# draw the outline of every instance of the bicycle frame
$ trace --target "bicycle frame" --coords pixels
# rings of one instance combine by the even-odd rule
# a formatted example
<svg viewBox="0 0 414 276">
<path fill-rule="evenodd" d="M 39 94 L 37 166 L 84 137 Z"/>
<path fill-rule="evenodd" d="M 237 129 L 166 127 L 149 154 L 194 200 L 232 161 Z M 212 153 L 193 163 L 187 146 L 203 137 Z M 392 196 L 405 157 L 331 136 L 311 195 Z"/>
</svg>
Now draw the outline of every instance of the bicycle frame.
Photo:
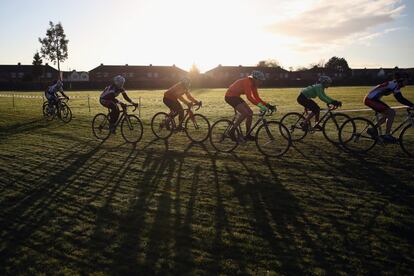
<svg viewBox="0 0 414 276">
<path fill-rule="evenodd" d="M 329 107 L 326 111 L 324 115 L 320 119 L 314 126 L 312 126 L 310 120 L 309 122 L 310 127 L 311 125 L 311 130 L 315 128 L 313 127 L 319 126 L 331 115 L 333 110 L 337 109 L 337 107 Z M 305 108 L 304 113 L 303 111 L 302 116 L 307 117 L 304 115 L 308 115 L 309 113 L 309 111 Z M 298 123 L 300 119 L 295 123 L 296 124 Z M 313 112 L 311 111 L 310 111 L 311 114 Z"/>
<path fill-rule="evenodd" d="M 120 123 L 121 123 L 124 118 L 128 118 L 127 108 L 123 109 L 122 108 L 121 114 L 118 118 L 118 119 L 115 124 L 114 127 L 115 128 L 117 128 Z M 108 113 L 107 117 L 109 118 L 110 109 L 108 107 Z M 135 105 L 127 105 L 127 107 L 133 106 Z M 134 110 L 135 112 L 136 108 L 136 106 Z"/>
<path fill-rule="evenodd" d="M 408 113 L 404 121 L 397 127 L 392 130 L 391 131 L 392 136 L 394 134 L 401 129 L 407 125 L 410 124 L 414 127 L 414 114 L 410 112 L 412 111 L 407 110 Z M 376 125 L 381 118 L 380 117 L 381 113 L 376 112 L 376 113 L 373 120 Z M 380 126 L 377 127 L 379 135 L 382 135 L 382 127 Z"/>
<path fill-rule="evenodd" d="M 179 125 L 182 125 L 188 117 L 190 118 L 193 117 L 194 113 L 193 114 L 192 107 L 194 106 L 191 106 L 191 107 L 183 109 L 183 110 L 185 113 L 182 119 L 182 120 L 179 121 Z M 176 112 L 173 111 L 169 113 L 169 118 L 171 121 L 173 125 L 172 124 L 173 129 L 176 129 L 176 124 L 174 119 L 176 115 L 177 117 L 177 112 Z M 193 105 L 198 107 L 194 110 L 196 111 L 202 107 L 201 101 L 199 105 Z"/>
<path fill-rule="evenodd" d="M 272 111 L 268 113 L 267 112 L 263 112 L 259 113 L 259 118 L 246 134 L 246 136 L 248 136 L 252 134 L 258 125 L 262 124 L 261 123 L 265 125 L 267 124 L 267 120 L 266 120 L 265 116 L 271 116 L 273 113 L 273 111 Z M 234 123 L 239 115 L 240 115 L 235 109 L 235 115 L 232 121 L 234 125 Z M 241 134 L 243 133 L 241 128 L 241 124 L 237 127 L 237 131 Z M 227 129 L 225 133 L 226 133 L 231 129 Z"/>
</svg>

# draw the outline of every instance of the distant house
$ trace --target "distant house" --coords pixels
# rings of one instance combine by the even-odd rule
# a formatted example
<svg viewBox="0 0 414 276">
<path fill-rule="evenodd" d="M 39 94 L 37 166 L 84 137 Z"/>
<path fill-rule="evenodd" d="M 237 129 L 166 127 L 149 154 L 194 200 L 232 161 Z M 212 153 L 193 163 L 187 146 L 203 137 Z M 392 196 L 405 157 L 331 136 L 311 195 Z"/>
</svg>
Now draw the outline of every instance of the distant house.
<svg viewBox="0 0 414 276">
<path fill-rule="evenodd" d="M 366 69 L 368 68 L 360 69 L 353 69 L 351 70 L 352 74 L 352 78 L 357 79 L 364 79 L 362 78 L 370 79 L 374 79 L 383 80 L 391 78 L 395 72 L 400 70 L 405 71 L 407 70 L 403 69 L 400 69 L 397 67 L 393 68 L 384 68 Z"/>
<path fill-rule="evenodd" d="M 89 80 L 89 72 L 83 71 L 79 71 L 74 70 L 67 72 L 63 72 L 63 81 L 68 82 L 88 82 Z"/>
<path fill-rule="evenodd" d="M 48 65 L 49 64 L 35 66 L 33 65 L 23 65 L 19 63 L 16 65 L 0 65 L 0 82 L 13 82 L 11 83 L 20 82 L 28 82 L 35 81 L 48 82 L 53 80 L 58 77 L 58 71 L 54 68 Z"/>
<path fill-rule="evenodd" d="M 238 66 L 224 66 L 220 65 L 204 73 L 204 76 L 208 78 L 217 80 L 223 82 L 233 81 L 239 78 L 248 77 L 253 70 L 258 70 L 264 73 L 267 81 L 272 81 L 285 80 L 289 79 L 290 72 L 280 67 L 267 67 L 245 66 L 240 65 Z"/>
<path fill-rule="evenodd" d="M 318 80 L 320 76 L 325 75 L 330 77 L 335 81 L 344 79 L 348 76 L 346 72 L 334 70 L 326 69 L 328 68 L 313 66 L 315 67 L 313 67 L 309 69 L 299 70 L 292 72 L 292 80 L 300 81 L 315 82 Z"/>
<path fill-rule="evenodd" d="M 188 74 L 186 71 L 179 68 L 174 65 L 172 66 L 155 66 L 151 65 L 147 66 L 132 66 L 127 64 L 125 65 L 107 65 L 101 64 L 101 65 L 89 71 L 89 80 L 93 82 L 111 82 L 114 76 L 121 75 L 125 77 L 128 81 L 137 82 L 141 81 L 152 82 L 178 81 Z"/>
</svg>

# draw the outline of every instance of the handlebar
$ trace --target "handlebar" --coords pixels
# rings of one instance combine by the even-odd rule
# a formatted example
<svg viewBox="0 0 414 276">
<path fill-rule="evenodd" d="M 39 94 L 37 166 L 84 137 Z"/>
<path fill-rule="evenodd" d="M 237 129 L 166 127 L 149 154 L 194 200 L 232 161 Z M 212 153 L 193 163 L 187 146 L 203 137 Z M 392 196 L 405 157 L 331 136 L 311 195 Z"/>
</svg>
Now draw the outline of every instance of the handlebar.
<svg viewBox="0 0 414 276">
<path fill-rule="evenodd" d="M 260 111 L 259 116 L 263 117 L 266 116 L 272 116 L 275 111 L 275 110 L 268 109 L 265 111 Z"/>
<path fill-rule="evenodd" d="M 202 106 L 202 102 L 201 101 L 197 103 L 199 104 L 197 104 L 191 105 L 190 109 L 192 107 L 196 107 L 195 110 L 196 111 L 198 111 Z"/>
<path fill-rule="evenodd" d="M 338 109 L 340 106 L 333 105 L 331 104 L 327 104 L 328 110 L 330 110 L 330 111 Z"/>
</svg>

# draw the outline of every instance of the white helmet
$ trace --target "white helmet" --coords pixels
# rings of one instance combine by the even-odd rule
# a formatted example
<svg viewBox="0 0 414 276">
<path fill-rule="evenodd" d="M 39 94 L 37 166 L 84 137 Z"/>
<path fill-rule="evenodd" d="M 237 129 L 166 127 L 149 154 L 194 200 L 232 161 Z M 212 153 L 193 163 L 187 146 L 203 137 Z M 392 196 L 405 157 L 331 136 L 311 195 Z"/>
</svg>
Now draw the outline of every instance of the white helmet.
<svg viewBox="0 0 414 276">
<path fill-rule="evenodd" d="M 332 82 L 332 80 L 329 76 L 323 75 L 321 76 L 320 76 L 318 81 L 320 82 L 318 83 L 325 84 L 329 84 L 329 86 Z"/>
<path fill-rule="evenodd" d="M 181 83 L 188 89 L 190 88 L 191 82 L 189 78 L 185 77 L 181 80 Z"/>
<path fill-rule="evenodd" d="M 56 87 L 60 89 L 63 88 L 63 82 L 61 80 L 57 80 L 56 85 Z"/>
<path fill-rule="evenodd" d="M 125 78 L 123 76 L 119 75 L 118 75 L 114 77 L 113 81 L 116 87 L 117 86 L 119 88 L 123 88 L 125 82 Z"/>
<path fill-rule="evenodd" d="M 258 80 L 263 81 L 265 80 L 265 76 L 263 72 L 255 70 L 254 71 L 253 70 L 249 76 L 251 78 L 257 79 Z"/>
</svg>

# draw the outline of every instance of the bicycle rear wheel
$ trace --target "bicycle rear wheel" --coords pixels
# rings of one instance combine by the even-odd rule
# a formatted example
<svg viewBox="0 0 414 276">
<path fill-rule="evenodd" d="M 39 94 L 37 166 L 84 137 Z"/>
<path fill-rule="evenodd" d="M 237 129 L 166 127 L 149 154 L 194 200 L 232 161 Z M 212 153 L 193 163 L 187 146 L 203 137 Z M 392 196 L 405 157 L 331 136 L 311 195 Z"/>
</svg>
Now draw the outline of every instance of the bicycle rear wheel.
<svg viewBox="0 0 414 276">
<path fill-rule="evenodd" d="M 109 122 L 107 115 L 102 113 L 98 113 L 94 118 L 92 122 L 92 129 L 94 136 L 98 139 L 102 140 L 106 140 L 109 136 L 110 135 Z"/>
<path fill-rule="evenodd" d="M 121 133 L 125 141 L 129 143 L 138 143 L 141 139 L 143 135 L 143 125 L 140 119 L 135 115 L 126 115 L 122 121 L 121 126 Z"/>
<path fill-rule="evenodd" d="M 157 138 L 162 139 L 167 139 L 172 135 L 174 127 L 174 123 L 173 121 L 174 119 L 170 117 L 167 113 L 163 112 L 159 112 L 154 115 L 151 121 L 151 128 L 153 133 Z"/>
<path fill-rule="evenodd" d="M 208 139 L 210 132 L 210 124 L 207 118 L 204 116 L 200 114 L 194 114 L 194 115 L 188 118 L 187 119 L 185 123 L 185 130 L 186 134 L 191 141 L 197 143 L 201 143 Z"/>
<path fill-rule="evenodd" d="M 225 119 L 221 119 L 213 124 L 210 131 L 210 142 L 215 149 L 220 152 L 224 152 L 228 153 L 231 152 L 236 149 L 238 145 L 238 141 L 233 141 L 230 136 L 229 131 L 233 125 L 232 121 Z"/>
<path fill-rule="evenodd" d="M 341 145 L 347 150 L 354 153 L 364 153 L 370 150 L 376 145 L 377 141 L 377 137 L 375 135 L 371 136 L 368 132 L 368 129 L 373 129 L 375 132 L 375 127 L 372 122 L 364 118 L 356 117 L 348 120 L 344 122 L 340 128 L 339 135 L 339 140 Z"/>
<path fill-rule="evenodd" d="M 399 139 L 401 148 L 408 156 L 413 157 L 414 157 L 414 126 L 410 125 L 409 125 L 405 127 L 401 133 Z"/>
<path fill-rule="evenodd" d="M 50 121 L 54 119 L 55 115 L 56 117 L 55 107 L 53 106 L 50 107 L 48 102 L 44 102 L 43 105 L 42 109 L 43 111 L 43 116 L 44 116 L 46 120 Z"/>
<path fill-rule="evenodd" d="M 334 144 L 338 144 L 339 142 L 339 132 L 340 128 L 345 121 L 351 118 L 350 117 L 350 116 L 340 113 L 334 113 L 336 114 L 331 114 L 324 122 L 322 127 L 323 129 L 323 134 L 326 139 L 330 142 Z"/>
<path fill-rule="evenodd" d="M 61 103 L 59 107 L 59 118 L 65 123 L 69 123 L 71 121 L 72 117 L 72 113 L 70 107 L 65 103 Z"/>
<path fill-rule="evenodd" d="M 301 124 L 305 122 L 305 118 L 302 114 L 295 112 L 290 112 L 283 116 L 280 122 L 282 124 L 287 127 L 288 130 L 290 134 L 292 142 L 293 141 L 299 141 L 303 139 L 307 134 L 307 130 L 303 128 Z"/>
<path fill-rule="evenodd" d="M 279 122 L 275 121 L 268 121 L 259 127 L 256 133 L 256 145 L 259 151 L 264 155 L 268 157 L 279 157 L 283 155 L 287 152 L 291 145 L 291 137 L 288 128 Z"/>
</svg>

